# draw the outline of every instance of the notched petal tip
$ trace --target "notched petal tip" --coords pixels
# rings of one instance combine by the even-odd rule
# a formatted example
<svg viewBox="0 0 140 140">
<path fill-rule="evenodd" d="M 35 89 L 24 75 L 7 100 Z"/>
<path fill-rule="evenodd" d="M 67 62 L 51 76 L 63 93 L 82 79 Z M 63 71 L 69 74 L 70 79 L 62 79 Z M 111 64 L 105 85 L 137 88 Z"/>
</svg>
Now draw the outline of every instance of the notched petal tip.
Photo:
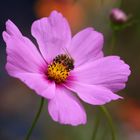
<svg viewBox="0 0 140 140">
<path fill-rule="evenodd" d="M 124 62 L 128 70 L 129 74 L 130 75 L 132 71 L 130 66 L 126 63 Z"/>
<path fill-rule="evenodd" d="M 22 35 L 17 26 L 9 19 L 6 21 L 6 32 L 10 35 L 15 35 L 19 36 Z"/>
<path fill-rule="evenodd" d="M 57 88 L 56 94 L 57 93 L 55 97 L 49 101 L 48 105 L 48 109 L 49 113 L 54 121 L 61 123 L 59 124 L 68 125 L 76 126 L 78 125 L 85 124 L 87 119 L 86 117 L 86 113 L 83 106 L 82 105 L 76 96 L 74 96 L 70 90 L 63 88 L 62 90 Z"/>
<path fill-rule="evenodd" d="M 69 123 L 65 122 L 67 123 L 61 122 L 60 123 L 60 124 L 65 125 L 77 126 L 81 125 L 85 125 L 87 122 L 87 120 L 82 120 L 84 121 L 72 123 L 67 122 Z"/>
<path fill-rule="evenodd" d="M 79 122 L 79 120 L 75 121 L 69 120 L 59 120 L 59 119 L 54 117 L 54 116 L 51 112 L 50 110 L 49 113 L 51 116 L 53 120 L 54 121 L 61 124 L 62 125 L 69 125 L 74 126 L 85 125 L 87 121 L 87 119 L 80 120 Z M 48 109 L 49 111 L 49 108 Z M 79 117 L 79 119 L 80 119 L 80 118 Z"/>
<path fill-rule="evenodd" d="M 109 56 L 105 58 L 111 58 L 112 60 L 112 62 L 117 63 L 118 62 L 120 66 L 123 70 L 123 71 L 128 77 L 131 73 L 131 70 L 129 65 L 123 60 L 118 56 Z"/>
<path fill-rule="evenodd" d="M 63 125 L 69 125 L 74 126 L 85 125 L 87 123 L 87 119 L 86 112 L 82 118 L 78 118 L 78 119 L 74 121 L 70 120 L 66 121 L 62 120 L 56 120 L 53 118 L 54 121 L 58 122 Z"/>
<path fill-rule="evenodd" d="M 13 25 L 14 24 L 9 18 L 6 22 L 6 26 Z"/>
<path fill-rule="evenodd" d="M 119 99 L 122 99 L 122 97 L 114 93 L 109 89 L 105 87 L 98 85 L 89 85 L 76 82 L 72 81 L 70 81 L 68 82 L 72 85 L 63 85 L 72 91 L 74 91 L 80 98 L 81 99 L 85 102 L 92 105 L 103 105 L 110 102 L 111 101 Z"/>
<path fill-rule="evenodd" d="M 131 74 L 131 70 L 129 65 L 125 63 L 126 71 L 127 76 L 130 76 Z"/>
<path fill-rule="evenodd" d="M 3 31 L 2 34 L 3 40 L 6 42 L 10 37 L 10 35 L 5 31 Z"/>
<path fill-rule="evenodd" d="M 130 76 L 131 72 L 130 66 L 126 63 L 124 62 L 126 61 L 122 60 L 119 56 L 119 60 L 122 65 L 123 66 L 125 70 L 125 74 L 128 76 Z"/>
<path fill-rule="evenodd" d="M 51 16 L 59 16 L 63 17 L 63 15 L 59 12 L 57 10 L 53 10 L 50 15 Z"/>
</svg>

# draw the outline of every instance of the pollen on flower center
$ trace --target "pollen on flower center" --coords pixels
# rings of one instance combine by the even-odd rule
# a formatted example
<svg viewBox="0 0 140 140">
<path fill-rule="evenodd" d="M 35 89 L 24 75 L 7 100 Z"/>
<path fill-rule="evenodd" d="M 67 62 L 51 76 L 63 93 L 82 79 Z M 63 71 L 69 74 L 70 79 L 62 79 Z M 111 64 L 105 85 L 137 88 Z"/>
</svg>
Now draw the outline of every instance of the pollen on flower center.
<svg viewBox="0 0 140 140">
<path fill-rule="evenodd" d="M 67 77 L 69 76 L 69 72 L 74 69 L 74 60 L 72 58 L 65 54 L 60 54 L 62 55 L 59 55 L 54 58 L 52 63 L 48 65 L 48 68 L 47 73 L 48 79 L 53 80 L 57 83 L 61 83 L 65 81 L 66 81 Z"/>
</svg>

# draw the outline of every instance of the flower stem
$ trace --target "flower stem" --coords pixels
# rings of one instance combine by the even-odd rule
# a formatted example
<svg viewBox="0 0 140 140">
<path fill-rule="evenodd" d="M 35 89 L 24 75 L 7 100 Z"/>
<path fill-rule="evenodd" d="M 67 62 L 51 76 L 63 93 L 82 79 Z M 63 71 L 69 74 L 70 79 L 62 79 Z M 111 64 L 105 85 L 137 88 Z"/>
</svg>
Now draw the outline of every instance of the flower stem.
<svg viewBox="0 0 140 140">
<path fill-rule="evenodd" d="M 25 139 L 25 140 L 29 140 L 30 137 L 37 122 L 41 113 L 43 106 L 44 102 L 44 98 L 42 96 L 41 98 L 40 105 L 37 113 L 33 121 L 32 125 L 29 130 Z"/>
<path fill-rule="evenodd" d="M 120 8 L 122 4 L 122 0 L 119 0 L 118 3 L 118 7 Z"/>
<path fill-rule="evenodd" d="M 100 120 L 100 116 L 98 114 L 97 117 L 95 121 L 94 128 L 92 136 L 92 140 L 95 140 L 97 135 L 98 127 L 99 129 Z"/>
<path fill-rule="evenodd" d="M 116 41 L 116 33 L 117 32 L 113 31 L 111 39 L 110 52 L 110 54 L 112 54 L 114 50 Z"/>
<path fill-rule="evenodd" d="M 109 124 L 111 130 L 112 136 L 112 140 L 116 140 L 115 128 L 114 127 L 112 119 L 108 111 L 105 106 L 99 106 L 100 111 L 105 115 Z"/>
<path fill-rule="evenodd" d="M 106 139 L 107 133 L 108 130 L 105 128 L 102 133 L 101 136 L 100 140 L 102 140 Z"/>
</svg>

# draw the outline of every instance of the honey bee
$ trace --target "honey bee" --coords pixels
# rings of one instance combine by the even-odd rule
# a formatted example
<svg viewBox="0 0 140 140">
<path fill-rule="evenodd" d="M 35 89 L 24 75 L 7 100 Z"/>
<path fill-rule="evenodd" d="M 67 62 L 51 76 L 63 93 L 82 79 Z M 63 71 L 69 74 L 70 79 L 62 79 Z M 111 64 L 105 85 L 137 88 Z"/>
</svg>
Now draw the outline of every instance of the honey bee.
<svg viewBox="0 0 140 140">
<path fill-rule="evenodd" d="M 65 65 L 68 71 L 75 69 L 74 68 L 74 61 L 72 57 L 70 55 L 67 50 L 65 50 L 65 54 L 61 54 L 56 56 L 53 60 L 53 62 L 58 63 L 60 63 L 64 65 L 64 67 Z"/>
</svg>

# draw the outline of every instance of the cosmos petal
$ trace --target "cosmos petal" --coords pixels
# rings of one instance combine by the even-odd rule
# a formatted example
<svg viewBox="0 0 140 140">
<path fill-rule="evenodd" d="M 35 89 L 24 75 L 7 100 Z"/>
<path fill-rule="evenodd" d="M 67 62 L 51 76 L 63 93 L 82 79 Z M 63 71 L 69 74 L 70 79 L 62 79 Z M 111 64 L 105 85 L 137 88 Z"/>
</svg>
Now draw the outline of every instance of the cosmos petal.
<svg viewBox="0 0 140 140">
<path fill-rule="evenodd" d="M 71 37 L 71 33 L 67 20 L 59 13 L 55 11 L 54 10 L 48 18 L 42 18 L 34 22 L 32 25 L 31 31 L 33 36 L 34 36 L 37 41 L 39 45 L 39 48 L 43 56 L 46 60 L 48 62 L 49 62 L 65 48 L 69 46 L 70 45 Z"/>
<path fill-rule="evenodd" d="M 49 83 L 45 78 L 44 72 L 47 67 L 47 65 L 39 53 L 37 49 L 31 41 L 27 38 L 23 36 L 14 23 L 12 23 L 9 19 L 6 23 L 6 31 L 3 32 L 3 36 L 4 40 L 5 41 L 7 46 L 6 48 L 7 56 L 7 60 L 6 69 L 9 75 L 20 79 L 22 81 L 32 89 L 36 91 L 37 93 L 38 94 L 44 97 L 49 99 L 53 97 L 55 92 L 54 93 L 55 86 L 53 83 Z"/>
<path fill-rule="evenodd" d="M 11 20 L 7 20 L 6 25 L 6 31 L 9 35 L 13 35 L 18 37 L 22 37 L 22 35 L 20 31 L 17 27 Z"/>
<path fill-rule="evenodd" d="M 124 88 L 125 86 L 125 82 L 127 82 L 128 78 L 128 77 L 130 74 L 129 66 L 122 61 L 118 56 L 109 56 L 97 60 L 93 62 L 86 63 L 86 64 L 74 69 L 75 70 L 71 72 L 71 74 L 76 76 L 77 81 L 79 81 L 83 83 L 98 85 L 108 88 L 114 92 L 118 91 Z"/>
<path fill-rule="evenodd" d="M 6 23 L 6 31 L 3 32 L 3 38 L 6 43 L 7 47 L 6 48 L 7 58 L 7 62 L 6 66 L 8 73 L 9 73 L 14 76 L 14 73 L 27 72 L 41 72 L 47 66 L 45 62 L 39 53 L 37 49 L 34 45 L 29 39 L 24 36 L 23 36 L 14 23 L 12 23 L 9 19 Z M 9 67 L 14 66 L 11 68 Z"/>
<path fill-rule="evenodd" d="M 112 91 L 104 87 L 95 85 L 89 85 L 80 83 L 73 81 L 69 81 L 68 84 L 67 84 L 64 86 L 71 90 L 75 92 L 84 102 L 94 105 L 102 105 L 111 101 L 112 100 L 116 100 L 120 98 L 123 98 L 118 95 L 113 93 L 112 92 Z"/>
<path fill-rule="evenodd" d="M 85 124 L 86 122 L 86 114 L 83 107 L 79 101 L 73 94 L 72 92 L 64 87 L 58 88 L 57 86 L 56 91 L 56 93 L 54 98 L 49 101 L 48 106 L 49 113 L 53 119 L 53 120 L 58 122 L 62 124 L 69 124 L 75 126 L 81 124 Z"/>
<path fill-rule="evenodd" d="M 34 90 L 37 94 L 47 99 L 52 99 L 55 95 L 55 84 L 52 80 L 52 82 L 47 80 L 45 76 L 41 74 L 33 73 L 17 73 L 19 74 L 15 74 L 14 77 L 18 78 L 23 82 L 29 87 Z"/>
<path fill-rule="evenodd" d="M 83 30 L 78 33 L 72 38 L 72 42 L 69 48 L 68 49 L 68 50 L 72 57 L 75 61 L 75 67 L 79 66 L 79 65 L 83 64 L 88 61 L 92 61 L 97 59 L 103 57 L 102 49 L 103 45 L 103 35 L 100 33 L 96 31 L 92 28 L 87 28 Z"/>
</svg>

